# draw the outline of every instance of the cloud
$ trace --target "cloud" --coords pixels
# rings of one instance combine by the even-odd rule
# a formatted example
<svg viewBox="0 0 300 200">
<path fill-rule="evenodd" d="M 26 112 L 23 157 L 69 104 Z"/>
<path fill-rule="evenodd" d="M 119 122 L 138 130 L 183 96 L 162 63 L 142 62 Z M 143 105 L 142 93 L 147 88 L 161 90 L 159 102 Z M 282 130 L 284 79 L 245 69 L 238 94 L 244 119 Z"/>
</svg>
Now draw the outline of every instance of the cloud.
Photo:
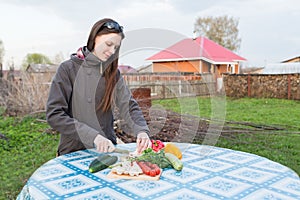
<svg viewBox="0 0 300 200">
<path fill-rule="evenodd" d="M 213 5 L 218 5 L 223 0 L 214 0 L 212 4 L 212 1 L 195 1 L 177 0 L 170 0 L 169 3 L 172 4 L 177 11 L 185 15 L 187 14 L 200 12 L 209 8 Z M 227 2 L 227 3 L 231 1 L 229 0 L 225 1 Z"/>
<path fill-rule="evenodd" d="M 8 1 L 0 0 L 0 20 L 1 26 L 0 39 L 3 40 L 6 51 L 6 59 L 15 58 L 23 58 L 28 52 L 36 50 L 51 56 L 58 52 L 62 52 L 66 55 L 75 50 L 79 46 L 85 44 L 86 39 L 93 24 L 98 20 L 104 17 L 110 17 L 115 19 L 124 26 L 126 32 L 147 28 L 152 28 L 173 31 L 188 37 L 192 36 L 195 21 L 197 17 L 227 15 L 239 19 L 239 32 L 242 40 L 240 54 L 247 59 L 259 64 L 262 64 L 267 61 L 279 61 L 283 58 L 287 58 L 291 55 L 299 54 L 300 28 L 298 28 L 298 20 L 300 17 L 300 1 L 296 0 L 226 0 L 206 1 L 202 0 L 196 1 L 172 0 L 148 0 L 142 1 L 136 0 L 124 1 L 120 0 L 102 1 L 91 0 L 79 1 L 66 0 L 60 1 L 46 0 L 42 1 L 36 0 L 12 0 Z M 143 38 L 146 40 L 150 38 Z"/>
<path fill-rule="evenodd" d="M 13 4 L 1 4 L 1 15 L 6 16 L 0 18 L 0 23 L 5 31 L 2 32 L 0 37 L 4 44 L 7 57 L 6 56 L 6 61 L 14 59 L 19 66 L 27 53 L 37 52 L 46 54 L 50 56 L 61 51 L 61 47 L 60 44 L 69 44 L 73 42 L 72 40 L 86 35 L 73 29 L 72 24 L 54 13 L 49 9 L 40 10 L 38 6 L 31 6 L 29 5 L 20 7 Z"/>
</svg>

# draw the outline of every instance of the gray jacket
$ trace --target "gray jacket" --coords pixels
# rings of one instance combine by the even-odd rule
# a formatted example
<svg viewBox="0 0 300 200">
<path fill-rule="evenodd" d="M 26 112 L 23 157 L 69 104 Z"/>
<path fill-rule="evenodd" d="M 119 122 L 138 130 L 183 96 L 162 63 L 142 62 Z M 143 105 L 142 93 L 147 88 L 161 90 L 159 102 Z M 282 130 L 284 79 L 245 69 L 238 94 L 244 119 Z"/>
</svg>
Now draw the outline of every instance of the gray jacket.
<svg viewBox="0 0 300 200">
<path fill-rule="evenodd" d="M 105 83 L 105 79 L 102 73 L 105 69 L 106 63 L 102 63 L 95 55 L 91 53 L 85 47 L 83 48 L 84 60 L 73 54 L 70 59 L 62 63 L 59 67 L 52 81 L 47 103 L 46 114 L 47 121 L 52 128 L 58 131 L 61 135 L 58 150 L 58 155 L 60 155 L 83 149 L 92 148 L 95 137 L 100 134 L 109 139 L 116 145 L 116 136 L 113 127 L 113 111 L 104 112 L 97 108 L 104 95 Z M 140 132 L 150 133 L 142 113 L 137 103 L 133 98 L 131 93 L 119 72 L 116 78 L 119 79 L 113 92 L 114 104 L 112 110 L 116 106 L 120 114 L 121 118 L 125 120 L 135 136 Z"/>
</svg>

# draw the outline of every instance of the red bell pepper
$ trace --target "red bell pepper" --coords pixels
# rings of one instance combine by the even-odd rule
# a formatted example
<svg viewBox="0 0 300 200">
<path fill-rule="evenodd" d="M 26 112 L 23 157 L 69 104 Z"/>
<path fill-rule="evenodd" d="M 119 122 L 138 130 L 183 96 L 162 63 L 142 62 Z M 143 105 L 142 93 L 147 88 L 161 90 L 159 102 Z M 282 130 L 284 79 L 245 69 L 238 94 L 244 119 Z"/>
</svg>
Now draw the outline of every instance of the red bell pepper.
<svg viewBox="0 0 300 200">
<path fill-rule="evenodd" d="M 164 143 L 162 141 L 158 140 L 151 140 L 152 144 L 152 147 L 153 151 L 158 152 L 165 147 Z"/>
</svg>

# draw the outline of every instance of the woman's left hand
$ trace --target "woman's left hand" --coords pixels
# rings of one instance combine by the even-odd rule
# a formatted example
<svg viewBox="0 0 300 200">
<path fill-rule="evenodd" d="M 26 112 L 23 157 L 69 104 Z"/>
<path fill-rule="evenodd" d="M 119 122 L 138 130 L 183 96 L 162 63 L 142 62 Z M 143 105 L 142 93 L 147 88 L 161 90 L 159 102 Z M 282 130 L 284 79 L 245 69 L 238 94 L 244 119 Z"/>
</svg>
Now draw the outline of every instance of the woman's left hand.
<svg viewBox="0 0 300 200">
<path fill-rule="evenodd" d="M 138 134 L 137 137 L 136 143 L 137 147 L 137 153 L 139 154 L 143 151 L 148 148 L 152 148 L 151 147 L 152 144 L 150 139 L 147 133 L 143 132 L 142 132 Z"/>
</svg>

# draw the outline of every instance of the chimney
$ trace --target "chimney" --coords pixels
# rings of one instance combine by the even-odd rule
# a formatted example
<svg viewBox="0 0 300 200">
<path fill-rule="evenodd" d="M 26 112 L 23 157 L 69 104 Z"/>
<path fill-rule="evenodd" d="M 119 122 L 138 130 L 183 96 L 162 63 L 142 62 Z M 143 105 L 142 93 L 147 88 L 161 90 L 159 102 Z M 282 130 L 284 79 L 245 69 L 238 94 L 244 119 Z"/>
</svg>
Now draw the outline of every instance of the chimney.
<svg viewBox="0 0 300 200">
<path fill-rule="evenodd" d="M 197 37 L 197 33 L 196 35 L 197 31 L 195 30 L 193 32 L 193 36 L 192 38 L 194 41 Z"/>
</svg>

